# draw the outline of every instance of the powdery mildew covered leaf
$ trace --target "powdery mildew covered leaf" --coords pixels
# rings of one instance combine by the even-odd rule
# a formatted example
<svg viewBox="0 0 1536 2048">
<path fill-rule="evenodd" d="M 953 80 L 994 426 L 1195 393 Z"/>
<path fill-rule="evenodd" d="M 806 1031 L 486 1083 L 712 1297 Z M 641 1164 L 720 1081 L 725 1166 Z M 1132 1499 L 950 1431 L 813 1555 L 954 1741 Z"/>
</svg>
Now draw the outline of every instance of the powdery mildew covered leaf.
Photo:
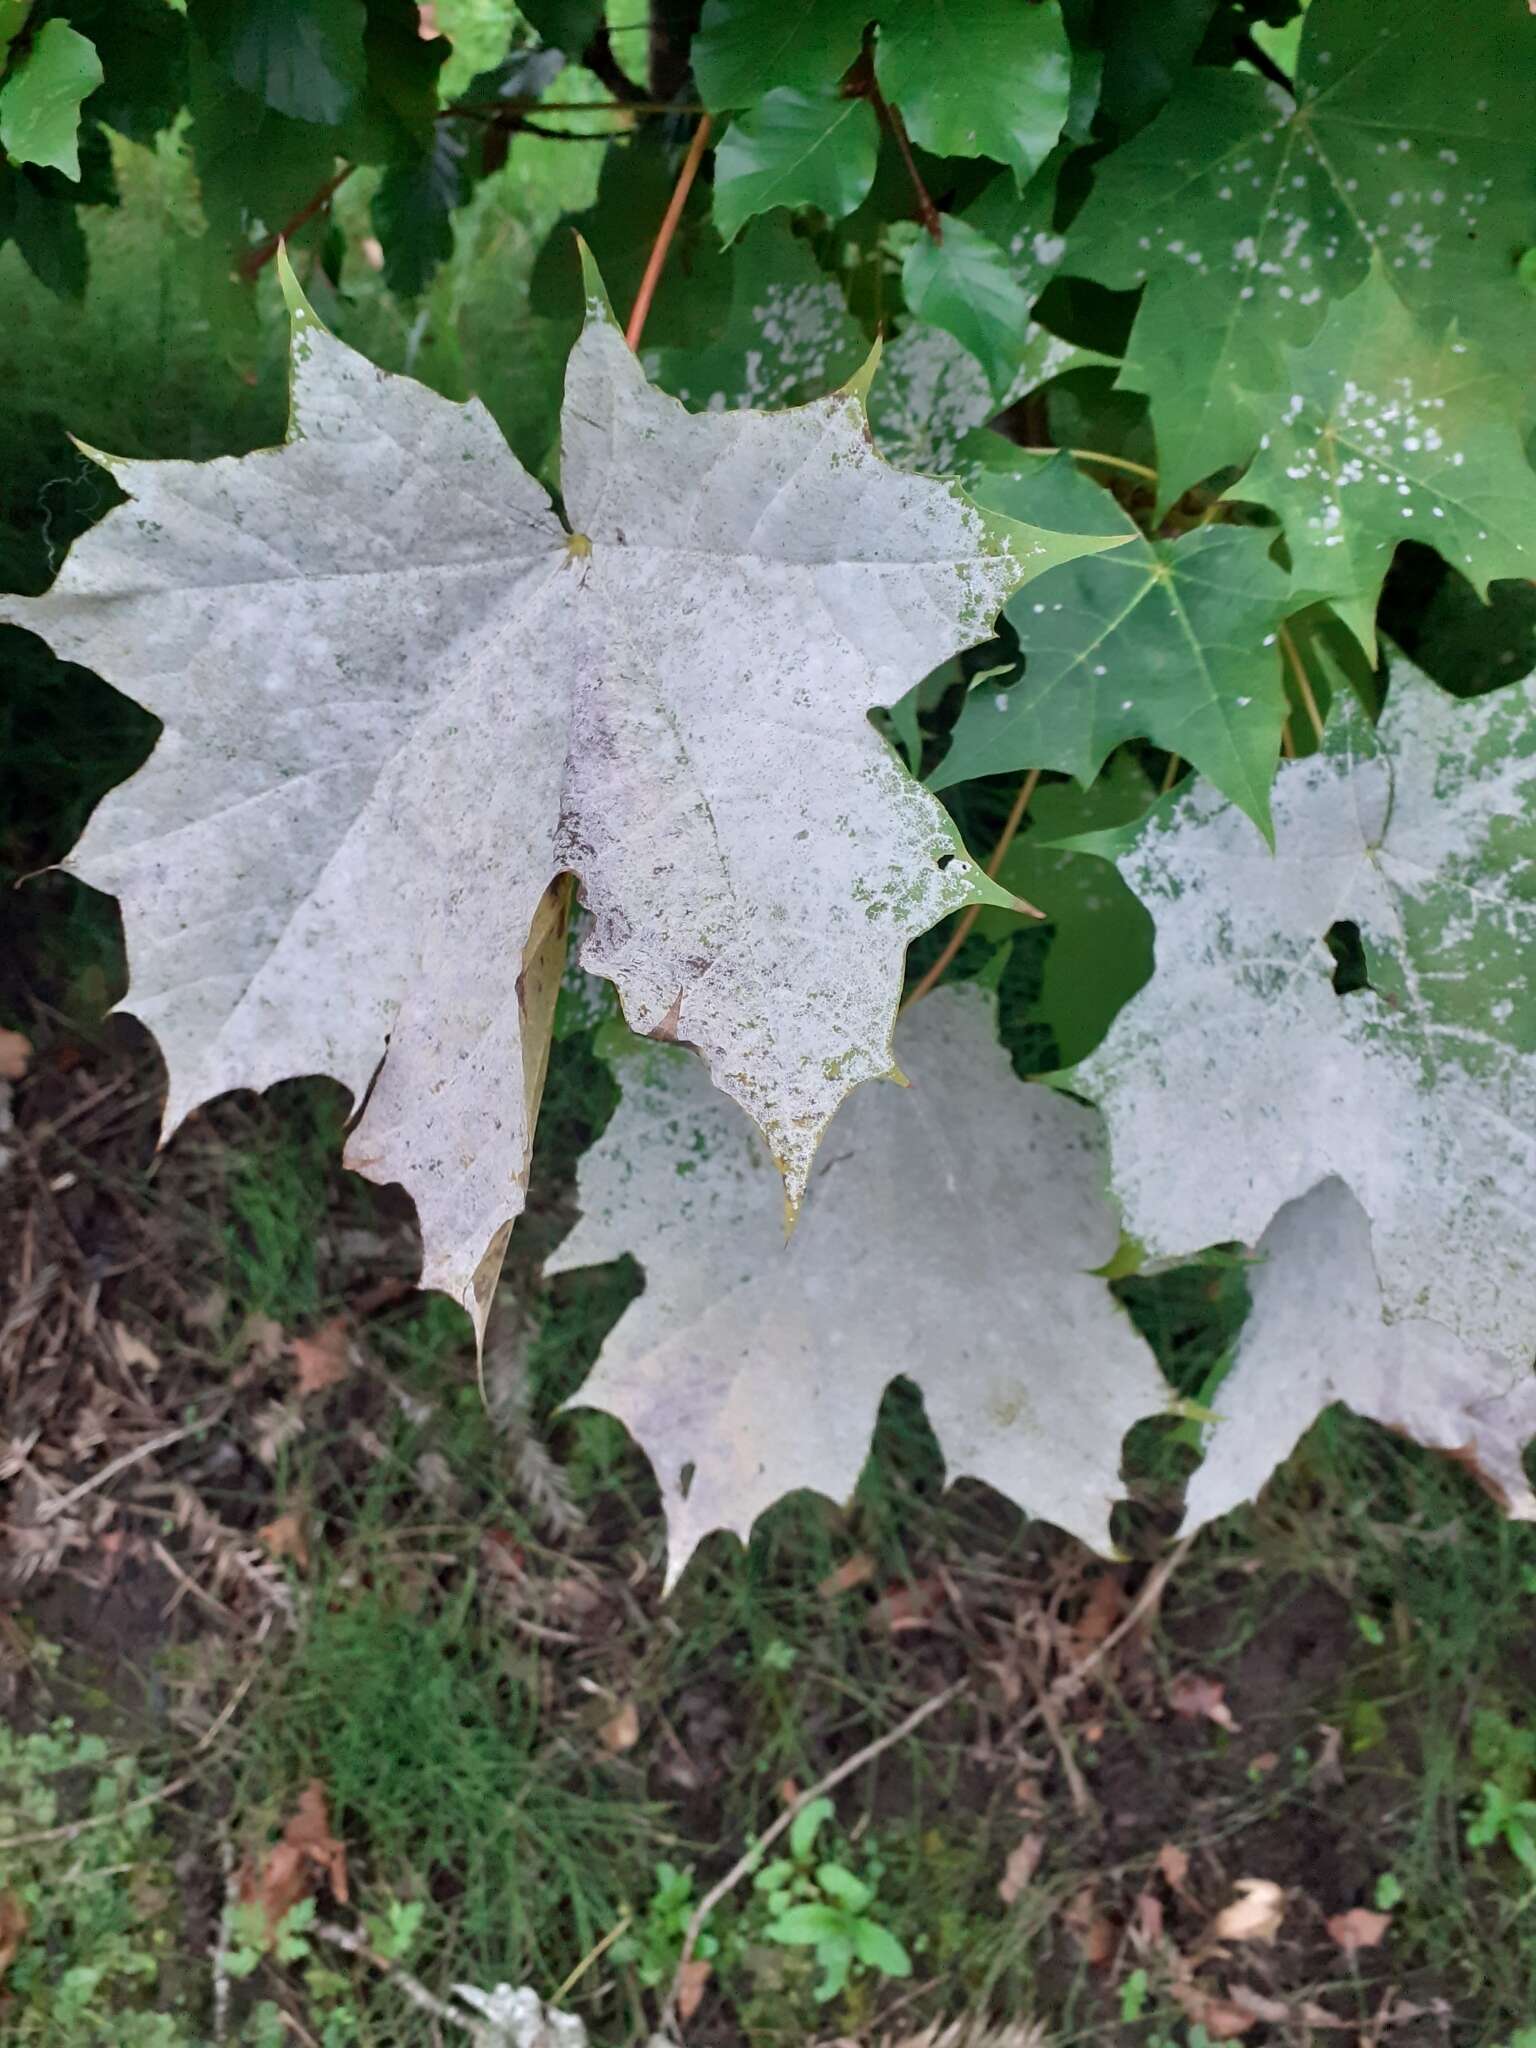
<svg viewBox="0 0 1536 2048">
<path fill-rule="evenodd" d="M 71 865 L 123 901 L 134 1009 L 161 1041 L 170 1074 L 165 1130 L 218 1092 L 324 1072 L 365 1100 L 347 1160 L 375 1180 L 403 1182 L 422 1218 L 425 1285 L 449 1290 L 480 1320 L 511 1219 L 521 1207 L 563 942 L 562 873 L 578 874 L 592 921 L 583 961 L 616 983 L 633 1026 L 695 1044 L 719 1084 L 757 1119 L 796 1199 L 822 1129 L 850 1088 L 886 1069 L 907 941 L 951 909 L 990 895 L 937 802 L 908 778 L 866 719 L 958 646 L 982 637 L 1011 588 L 1077 545 L 981 514 L 954 487 L 891 472 L 870 448 L 860 402 L 846 391 L 789 414 L 693 415 L 649 385 L 597 295 L 568 367 L 562 492 L 574 540 L 476 405 L 460 406 L 377 369 L 315 325 L 296 289 L 293 423 L 283 448 L 214 462 L 110 463 L 128 500 L 77 543 L 51 592 L 5 613 L 141 700 L 166 727 L 147 765 L 97 809 Z"/>
<path fill-rule="evenodd" d="M 1526 459 L 1517 422 L 1522 408 L 1512 380 L 1451 331 L 1435 338 L 1404 308 L 1378 259 L 1364 284 L 1335 306 L 1309 349 L 1289 352 L 1290 395 L 1260 441 L 1261 452 L 1233 494 L 1270 506 L 1282 520 L 1298 584 L 1328 595 L 1367 651 L 1374 654 L 1376 606 L 1396 545 L 1407 538 L 1433 546 L 1485 596 L 1490 580 L 1536 573 L 1536 477 Z"/>
<path fill-rule="evenodd" d="M 1150 394 L 1166 503 L 1198 479 L 1248 459 L 1276 401 L 1289 390 L 1281 351 L 1310 341 L 1330 301 L 1355 287 L 1378 251 L 1393 288 L 1407 306 L 1441 324 L 1456 316 L 1466 337 L 1518 372 L 1529 363 L 1533 311 L 1510 254 L 1529 244 L 1531 21 L 1524 0 L 1491 0 L 1479 10 L 1476 34 L 1445 41 L 1453 25 L 1442 0 L 1312 0 L 1302 30 L 1295 99 L 1261 77 L 1197 66 L 1153 124 L 1107 160 L 1072 231 L 1065 267 L 1121 290 L 1145 283 L 1120 383 Z"/>
<path fill-rule="evenodd" d="M 1208 1432 L 1204 1461 L 1188 1484 L 1185 1529 L 1196 1529 L 1256 1495 L 1320 1413 L 1335 1402 L 1467 1463 L 1513 1518 L 1536 1520 L 1536 1501 L 1523 1471 L 1522 1451 L 1536 1431 L 1536 1377 L 1528 1367 L 1471 1347 L 1433 1321 L 1385 1321 L 1366 1214 L 1341 1180 L 1331 1178 L 1280 1210 L 1261 1241 L 1251 1285 L 1252 1304 L 1231 1371 L 1215 1397 L 1219 1419 Z"/>
<path fill-rule="evenodd" d="M 1377 732 L 1357 713 L 1335 717 L 1319 754 L 1280 765 L 1273 794 L 1274 855 L 1235 808 L 1199 783 L 1156 808 L 1118 867 L 1156 921 L 1156 972 L 1070 1083 L 1104 1108 L 1127 1229 L 1154 1255 L 1183 1255 L 1218 1241 L 1256 1242 L 1281 1207 L 1333 1175 L 1349 1186 L 1367 1214 L 1387 1317 L 1432 1319 L 1477 1349 L 1516 1359 L 1536 1353 L 1536 870 L 1536 678 L 1460 703 L 1399 661 Z M 1337 920 L 1358 925 L 1372 986 L 1340 997 L 1325 936 Z"/>
<path fill-rule="evenodd" d="M 611 1333 L 578 1400 L 618 1415 L 653 1459 L 667 1511 L 670 1583 L 708 1532 L 726 1527 L 745 1539 L 758 1515 L 788 1490 L 806 1487 L 843 1500 L 857 1483 L 884 1390 L 897 1373 L 917 1382 L 951 1473 L 977 1476 L 1101 1550 L 1107 1549 L 1122 1435 L 1139 1418 L 1164 1411 L 1169 1396 L 1148 1349 L 1093 1269 L 1111 1257 L 1118 1240 L 1116 1214 L 1103 1196 L 1103 1151 L 1097 1117 L 1047 1088 L 1019 1083 L 996 1037 L 993 999 L 965 985 L 937 990 L 903 1019 L 895 1045 L 910 1088 L 865 1088 L 846 1107 L 829 1137 L 798 1227 L 786 1246 L 776 1177 L 751 1128 L 706 1084 L 697 1064 L 647 1046 L 617 1064 L 624 1097 L 607 1130 L 580 1165 L 581 1220 L 548 1267 L 558 1272 L 632 1253 L 646 1271 L 646 1289 Z"/>
</svg>

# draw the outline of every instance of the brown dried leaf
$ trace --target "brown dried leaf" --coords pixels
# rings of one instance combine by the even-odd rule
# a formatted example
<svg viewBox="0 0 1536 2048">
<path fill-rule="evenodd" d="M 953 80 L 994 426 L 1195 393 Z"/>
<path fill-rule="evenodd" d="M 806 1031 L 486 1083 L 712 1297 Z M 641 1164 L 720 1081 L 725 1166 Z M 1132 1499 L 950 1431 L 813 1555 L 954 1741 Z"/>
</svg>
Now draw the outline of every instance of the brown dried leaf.
<svg viewBox="0 0 1536 2048">
<path fill-rule="evenodd" d="M 1286 1910 L 1284 1889 L 1274 1881 L 1260 1878 L 1239 1878 L 1234 1885 L 1239 1896 L 1218 1913 L 1211 1924 L 1210 1935 L 1217 1941 L 1274 1941 Z"/>
<path fill-rule="evenodd" d="M 329 1389 L 343 1381 L 350 1371 L 350 1338 L 348 1318 L 338 1316 L 328 1321 L 308 1337 L 293 1339 L 290 1348 L 294 1363 L 296 1390 L 300 1398 Z"/>
<path fill-rule="evenodd" d="M 867 1553 L 858 1551 L 828 1574 L 817 1586 L 817 1592 L 824 1600 L 837 1597 L 869 1581 L 875 1570 L 875 1560 Z"/>
<path fill-rule="evenodd" d="M 1116 1936 L 1113 1923 L 1096 1909 L 1094 1889 L 1091 1885 L 1080 1890 L 1063 1910 L 1062 1922 L 1077 1943 L 1084 1962 L 1095 1968 L 1105 1968 L 1112 1958 L 1116 1947 Z"/>
<path fill-rule="evenodd" d="M 236 1339 L 236 1347 L 249 1362 L 263 1366 L 273 1365 L 287 1346 L 286 1333 L 280 1323 L 271 1317 L 253 1311 L 245 1317 Z"/>
<path fill-rule="evenodd" d="M 1176 1894 L 1184 1894 L 1190 1861 L 1188 1853 L 1174 1843 L 1166 1842 L 1159 1848 L 1155 1861 L 1155 1868 Z"/>
<path fill-rule="evenodd" d="M 248 1867 L 242 1872 L 239 1889 L 242 1902 L 260 1904 L 265 1914 L 271 1939 L 283 1918 L 311 1889 L 316 1880 L 324 1880 L 338 1904 L 348 1904 L 347 1858 L 344 1844 L 332 1834 L 324 1788 L 320 1780 L 312 1778 L 299 1795 L 294 1813 L 284 1828 L 282 1839 L 268 1851 L 258 1873 Z"/>
<path fill-rule="evenodd" d="M 612 1754 L 621 1754 L 633 1748 L 639 1740 L 640 1726 L 638 1711 L 634 1701 L 625 1701 L 618 1709 L 599 1729 L 599 1737 L 605 1748 Z"/>
<path fill-rule="evenodd" d="M 1191 1672 L 1177 1675 L 1170 1684 L 1168 1698 L 1174 1713 L 1181 1718 L 1193 1720 L 1206 1719 L 1229 1732 L 1237 1732 L 1239 1727 L 1225 1701 L 1225 1685 L 1219 1681 Z"/>
<path fill-rule="evenodd" d="M 998 1895 L 1005 1905 L 1012 1906 L 1031 1882 L 1039 1866 L 1046 1844 L 1044 1835 L 1031 1833 L 1025 1835 L 1009 1854 L 1005 1866 L 1004 1874 L 997 1886 Z"/>
<path fill-rule="evenodd" d="M 1391 1925 L 1392 1914 L 1360 1906 L 1329 1916 L 1325 1924 L 1330 1937 L 1340 1949 L 1351 1955 L 1362 1948 L 1379 1946 Z"/>
<path fill-rule="evenodd" d="M 0 1981 L 3 1979 L 28 1931 L 30 1918 L 21 1900 L 14 1892 L 7 1890 L 0 1893 Z M 19 1035 L 0 1033 L 0 1038 Z"/>
<path fill-rule="evenodd" d="M 258 1539 L 271 1557 L 277 1560 L 291 1558 L 302 1572 L 308 1569 L 309 1554 L 303 1516 L 300 1511 L 289 1509 L 255 1531 Z"/>
<path fill-rule="evenodd" d="M 120 1364 L 129 1371 L 140 1370 L 150 1376 L 156 1375 L 161 1369 L 162 1362 L 159 1355 L 149 1343 L 132 1332 L 122 1323 L 114 1321 L 107 1325 L 114 1351 Z"/>
<path fill-rule="evenodd" d="M 14 1082 L 23 1079 L 27 1074 L 33 1049 L 30 1040 L 17 1031 L 0 1030 L 0 1081 Z"/>
<path fill-rule="evenodd" d="M 677 1976 L 676 2009 L 679 2020 L 686 2023 L 697 2011 L 712 1971 L 712 1963 L 708 1960 L 694 1958 L 681 1965 Z"/>
</svg>

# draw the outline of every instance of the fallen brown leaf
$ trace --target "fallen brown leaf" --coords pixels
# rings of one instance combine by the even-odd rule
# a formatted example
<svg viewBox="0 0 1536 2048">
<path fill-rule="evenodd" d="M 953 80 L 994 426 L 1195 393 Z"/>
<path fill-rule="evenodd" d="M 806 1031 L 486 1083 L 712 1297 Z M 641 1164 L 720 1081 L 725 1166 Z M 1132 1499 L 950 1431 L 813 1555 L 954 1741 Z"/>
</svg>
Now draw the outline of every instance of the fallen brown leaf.
<svg viewBox="0 0 1536 2048">
<path fill-rule="evenodd" d="M 712 1971 L 712 1965 L 709 1960 L 694 1958 L 681 1965 L 677 1975 L 676 2008 L 678 2019 L 686 2023 L 697 2011 Z"/>
<path fill-rule="evenodd" d="M 112 1341 L 113 1348 L 120 1363 L 129 1371 L 137 1369 L 151 1376 L 159 1373 L 162 1362 L 159 1355 L 149 1343 L 132 1332 L 122 1323 L 114 1321 L 107 1325 Z"/>
<path fill-rule="evenodd" d="M 866 1552 L 856 1552 L 824 1577 L 817 1587 L 818 1594 L 825 1600 L 837 1597 L 869 1581 L 875 1570 L 875 1560 Z"/>
<path fill-rule="evenodd" d="M 0 1080 L 15 1082 L 23 1079 L 27 1073 L 33 1049 L 30 1040 L 18 1031 L 0 1030 Z"/>
<path fill-rule="evenodd" d="M 287 1343 L 286 1333 L 280 1323 L 271 1317 L 252 1310 L 244 1319 L 236 1338 L 236 1349 L 251 1363 L 262 1366 L 271 1366 L 282 1355 Z"/>
<path fill-rule="evenodd" d="M 1215 1916 L 1209 1933 L 1217 1941 L 1274 1941 L 1285 1914 L 1285 1896 L 1283 1888 L 1273 1881 L 1260 1878 L 1240 1878 L 1234 1883 L 1238 1896 Z"/>
<path fill-rule="evenodd" d="M 1133 1935 L 1142 1947 L 1156 1947 L 1164 1939 L 1165 1919 L 1162 1901 L 1151 1891 L 1141 1891 L 1136 1896 L 1134 1904 Z"/>
<path fill-rule="evenodd" d="M 346 1847 L 332 1834 L 324 1788 L 320 1780 L 312 1779 L 299 1794 L 294 1813 L 284 1828 L 281 1840 L 269 1849 L 258 1872 L 247 1867 L 241 1874 L 239 1889 L 242 1902 L 261 1906 L 265 1915 L 270 1939 L 287 1913 L 308 1894 L 316 1880 L 324 1880 L 338 1904 L 349 1903 Z"/>
<path fill-rule="evenodd" d="M 1265 1751 L 1254 1757 L 1248 1767 L 1251 1774 L 1267 1775 L 1279 1765 L 1281 1759 L 1276 1751 Z"/>
<path fill-rule="evenodd" d="M 1325 1923 L 1327 1932 L 1338 1947 L 1351 1955 L 1360 1949 L 1376 1947 L 1382 1942 L 1392 1922 L 1392 1914 L 1358 1906 L 1329 1917 Z"/>
<path fill-rule="evenodd" d="M 1004 1904 L 1010 1906 L 1015 1903 L 1033 1879 L 1042 1858 L 1046 1844 L 1044 1835 L 1031 1833 L 1025 1835 L 1008 1855 L 1003 1876 L 997 1886 L 998 1895 Z"/>
<path fill-rule="evenodd" d="M 604 1747 L 612 1754 L 621 1754 L 633 1748 L 639 1740 L 640 1724 L 637 1708 L 633 1701 L 625 1701 L 611 1717 L 603 1723 L 598 1732 Z"/>
<path fill-rule="evenodd" d="M 290 1349 L 294 1364 L 296 1390 L 301 1398 L 331 1388 L 345 1379 L 350 1371 L 350 1338 L 348 1318 L 338 1316 L 330 1320 L 309 1336 L 292 1340 Z"/>
<path fill-rule="evenodd" d="M 301 1571 L 308 1570 L 309 1556 L 306 1533 L 302 1514 L 296 1510 L 289 1510 L 279 1515 L 271 1522 L 258 1528 L 256 1532 L 258 1539 L 274 1559 L 291 1558 Z"/>
<path fill-rule="evenodd" d="M 0 1893 L 0 1981 L 3 1979 L 28 1931 L 29 1917 L 23 1904 L 14 1892 L 7 1890 Z"/>
<path fill-rule="evenodd" d="M 1090 1582 L 1086 1600 L 1071 1629 L 1080 1651 L 1095 1647 L 1104 1641 L 1123 1614 L 1126 1603 L 1124 1590 L 1118 1578 L 1107 1572 L 1099 1574 Z"/>
<path fill-rule="evenodd" d="M 199 1299 L 184 1310 L 182 1321 L 190 1329 L 212 1332 L 221 1326 L 228 1311 L 229 1299 L 227 1291 L 222 1286 L 214 1285 Z"/>
<path fill-rule="evenodd" d="M 1116 1947 L 1116 1936 L 1113 1924 L 1106 1916 L 1096 1910 L 1094 1889 L 1089 1885 L 1079 1891 L 1062 1912 L 1062 1922 L 1076 1942 L 1084 1960 L 1090 1967 L 1103 1968 L 1111 1961 Z"/>
<path fill-rule="evenodd" d="M 1159 1848 L 1155 1861 L 1155 1868 L 1176 1894 L 1184 1894 L 1190 1861 L 1188 1853 L 1174 1843 L 1166 1842 Z"/>
<path fill-rule="evenodd" d="M 875 1612 L 878 1618 L 893 1634 L 932 1627 L 946 1604 L 946 1589 L 937 1577 L 931 1576 L 911 1584 L 899 1584 L 888 1589 L 880 1598 Z"/>
<path fill-rule="evenodd" d="M 1237 1732 L 1239 1726 L 1225 1702 L 1225 1687 L 1221 1682 L 1195 1673 L 1184 1673 L 1174 1678 L 1169 1687 L 1168 1702 L 1177 1716 L 1190 1720 L 1207 1719 L 1229 1732 Z"/>
</svg>

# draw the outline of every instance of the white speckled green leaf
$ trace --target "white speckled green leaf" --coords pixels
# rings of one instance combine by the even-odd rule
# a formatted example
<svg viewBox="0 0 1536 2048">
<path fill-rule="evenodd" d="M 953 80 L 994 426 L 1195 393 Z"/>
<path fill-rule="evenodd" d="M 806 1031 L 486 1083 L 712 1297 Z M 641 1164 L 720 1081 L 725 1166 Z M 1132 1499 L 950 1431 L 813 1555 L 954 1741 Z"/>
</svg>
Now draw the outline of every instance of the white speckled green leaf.
<svg viewBox="0 0 1536 2048">
<path fill-rule="evenodd" d="M 1047 1088 L 1019 1083 L 996 1037 L 993 1000 L 972 986 L 937 990 L 902 1019 L 895 1046 L 910 1086 L 862 1089 L 837 1118 L 794 1236 L 785 1245 L 776 1177 L 752 1130 L 680 1055 L 642 1046 L 616 1064 L 624 1096 L 607 1130 L 580 1166 L 581 1220 L 549 1265 L 558 1272 L 632 1253 L 645 1270 L 646 1288 L 610 1335 L 578 1400 L 619 1415 L 653 1460 L 667 1510 L 670 1583 L 708 1532 L 730 1528 L 745 1540 L 757 1516 L 787 1491 L 806 1487 L 843 1500 L 857 1483 L 885 1387 L 899 1373 L 918 1383 L 951 1474 L 976 1476 L 1105 1551 L 1125 1430 L 1169 1401 L 1151 1353 L 1095 1272 L 1118 1243 L 1117 1217 L 1103 1195 L 1104 1160 L 1098 1118 Z"/>
<path fill-rule="evenodd" d="M 1328 597 L 1367 650 L 1374 655 L 1376 606 L 1397 543 L 1411 539 L 1434 547 L 1485 595 L 1492 578 L 1536 575 L 1536 477 L 1525 457 L 1518 425 L 1522 402 L 1511 378 L 1491 365 L 1453 330 L 1437 339 L 1403 306 L 1378 258 L 1364 283 L 1334 307 L 1310 348 L 1289 352 L 1290 395 L 1261 440 L 1261 453 L 1232 494 L 1267 505 L 1282 519 L 1297 581 Z"/>
<path fill-rule="evenodd" d="M 1318 755 L 1280 765 L 1273 792 L 1276 851 L 1267 852 L 1242 814 L 1199 782 L 1159 807 L 1117 864 L 1156 922 L 1156 972 L 1070 1083 L 1104 1109 L 1127 1230 L 1154 1255 L 1180 1255 L 1227 1239 L 1255 1243 L 1282 1206 L 1337 1175 L 1365 1208 L 1387 1317 L 1428 1317 L 1480 1351 L 1526 1360 L 1536 1347 L 1536 678 L 1460 703 L 1399 660 L 1379 730 L 1340 706 Z M 1358 925 L 1372 986 L 1340 997 L 1325 936 L 1339 920 Z"/>
<path fill-rule="evenodd" d="M 1441 323 L 1456 316 L 1464 336 L 1519 373 L 1528 369 L 1536 328 L 1536 305 L 1517 279 L 1514 257 L 1532 241 L 1532 22 L 1525 0 L 1490 0 L 1478 10 L 1475 33 L 1459 34 L 1443 0 L 1314 0 L 1305 17 L 1296 76 L 1297 101 L 1260 76 L 1203 67 L 1193 70 L 1161 116 L 1100 166 L 1093 195 L 1072 227 L 1064 267 L 1121 290 L 1145 283 L 1120 382 L 1151 396 L 1166 503 L 1196 480 L 1249 459 L 1276 403 L 1288 392 L 1283 351 L 1311 340 L 1330 301 L 1358 285 L 1377 251 L 1394 290 L 1410 308 Z"/>
<path fill-rule="evenodd" d="M 568 364 L 562 490 L 573 538 L 484 414 L 379 370 L 318 327 L 296 294 L 292 430 L 283 448 L 205 463 L 112 462 L 127 500 L 76 544 L 50 593 L 3 611 L 139 699 L 166 728 L 147 765 L 96 811 L 71 865 L 123 901 L 133 1009 L 158 1035 L 170 1070 L 166 1131 L 209 1096 L 309 1072 L 333 1075 L 363 1101 L 347 1159 L 374 1179 L 405 1184 L 423 1222 L 425 1284 L 450 1291 L 480 1318 L 525 1183 L 564 927 L 555 878 L 574 872 L 593 920 L 584 963 L 615 982 L 634 1027 L 689 1041 L 766 1134 L 793 1200 L 801 1194 L 820 1133 L 849 1089 L 886 1069 L 907 941 L 960 904 L 1002 896 L 967 860 L 945 812 L 900 766 L 866 718 L 960 646 L 984 637 L 1013 586 L 1086 545 L 984 515 L 951 486 L 893 472 L 872 451 L 859 401 L 844 391 L 790 413 L 691 414 L 649 384 L 609 316 L 594 274 L 588 322 Z"/>
<path fill-rule="evenodd" d="M 1536 1499 L 1523 1472 L 1522 1451 L 1536 1431 L 1536 1377 L 1525 1358 L 1516 1363 L 1468 1345 L 1442 1326 L 1420 1318 L 1388 1323 L 1372 1257 L 1370 1220 L 1342 1181 L 1333 1177 L 1281 1209 L 1260 1242 L 1251 1285 L 1252 1303 L 1231 1369 L 1214 1400 L 1218 1418 L 1207 1432 L 1205 1458 L 1188 1486 L 1185 1529 L 1196 1529 L 1256 1495 L 1319 1414 L 1336 1401 L 1432 1448 L 1454 1454 L 1471 1467 L 1513 1518 L 1536 1521 Z"/>
</svg>

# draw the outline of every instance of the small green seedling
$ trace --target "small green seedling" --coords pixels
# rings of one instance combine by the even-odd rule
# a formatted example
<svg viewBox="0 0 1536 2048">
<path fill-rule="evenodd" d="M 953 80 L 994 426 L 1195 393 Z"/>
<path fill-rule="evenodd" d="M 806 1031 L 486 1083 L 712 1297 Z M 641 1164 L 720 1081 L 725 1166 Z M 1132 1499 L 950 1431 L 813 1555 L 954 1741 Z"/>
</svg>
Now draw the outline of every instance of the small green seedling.
<svg viewBox="0 0 1536 2048">
<path fill-rule="evenodd" d="M 1485 1847 L 1501 1842 L 1532 1877 L 1536 1879 L 1536 1799 L 1511 1797 L 1503 1787 L 1491 1780 L 1485 1780 L 1480 1789 L 1482 1805 L 1466 1826 L 1466 1840 L 1469 1847 Z"/>
<path fill-rule="evenodd" d="M 695 1907 L 693 1868 L 681 1869 L 664 1860 L 657 1863 L 654 1870 L 655 1888 L 644 1914 L 635 1927 L 614 1944 L 615 1960 L 633 1965 L 642 1984 L 651 1989 L 671 1979 L 681 1955 L 686 1932 Z M 718 1952 L 718 1940 L 707 1930 L 701 1934 L 693 1952 L 702 1960 L 712 1959 Z"/>
<path fill-rule="evenodd" d="M 826 2003 L 844 1989 L 855 1967 L 892 1977 L 907 1977 L 912 1969 L 910 1957 L 896 1937 L 871 1914 L 876 1901 L 875 1887 L 840 1863 L 828 1860 L 814 1861 L 817 1837 L 834 1810 L 829 1798 L 810 1802 L 797 1816 L 789 1832 L 788 1855 L 765 1866 L 754 1879 L 754 1887 L 764 1901 L 769 1918 L 763 1931 L 767 1939 L 786 1945 L 812 1947 L 824 1975 L 813 1993 L 818 2002 Z"/>
</svg>

